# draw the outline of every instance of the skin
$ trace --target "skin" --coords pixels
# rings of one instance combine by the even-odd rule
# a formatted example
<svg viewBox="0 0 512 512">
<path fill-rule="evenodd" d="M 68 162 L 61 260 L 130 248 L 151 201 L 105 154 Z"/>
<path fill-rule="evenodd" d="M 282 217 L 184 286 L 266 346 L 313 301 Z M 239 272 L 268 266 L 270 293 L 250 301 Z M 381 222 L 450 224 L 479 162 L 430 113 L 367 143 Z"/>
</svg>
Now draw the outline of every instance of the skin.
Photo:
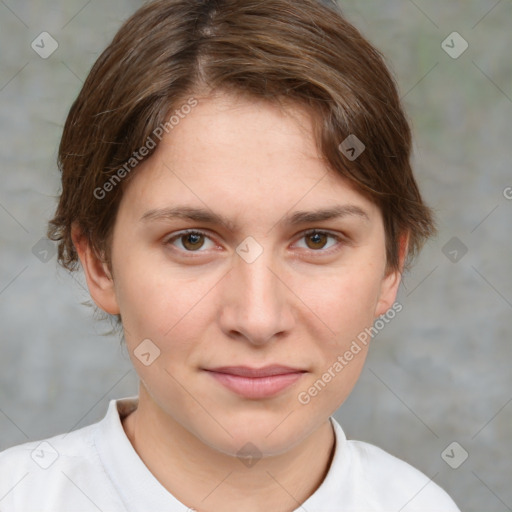
<svg viewBox="0 0 512 512">
<path fill-rule="evenodd" d="M 164 138 L 152 157 L 140 165 L 123 194 L 112 237 L 112 274 L 75 227 L 73 237 L 93 300 L 107 313 L 122 315 L 127 347 L 140 380 L 139 408 L 123 421 L 125 432 L 144 463 L 167 490 L 184 504 L 199 511 L 294 511 L 319 487 L 329 468 L 334 448 L 334 435 L 328 418 L 344 402 L 359 377 L 367 352 L 367 346 L 306 406 L 298 401 L 299 392 L 307 391 L 350 346 L 354 338 L 394 304 L 401 272 L 387 270 L 384 229 L 380 209 L 325 165 L 315 145 L 311 117 L 298 107 L 280 108 L 269 103 L 219 93 L 204 99 Z M 231 365 L 245 365 L 259 368 L 270 364 L 281 364 L 307 370 L 297 382 L 272 398 L 246 399 L 225 388 L 202 369 Z M 204 208 L 227 217 L 236 227 L 182 219 L 140 220 L 147 211 L 181 205 Z M 282 223 L 284 217 L 300 210 L 310 211 L 339 205 L 354 205 L 367 214 L 292 225 Z M 264 251 L 253 263 L 247 263 L 235 250 L 250 235 Z M 133 353 L 144 339 L 151 339 L 161 354 L 147 367 Z M 263 458 L 248 468 L 236 454 L 248 441 L 257 447 Z M 191 239 L 179 232 L 193 227 L 207 236 Z M 329 236 L 303 235 L 312 228 L 340 236 L 340 241 Z"/>
</svg>

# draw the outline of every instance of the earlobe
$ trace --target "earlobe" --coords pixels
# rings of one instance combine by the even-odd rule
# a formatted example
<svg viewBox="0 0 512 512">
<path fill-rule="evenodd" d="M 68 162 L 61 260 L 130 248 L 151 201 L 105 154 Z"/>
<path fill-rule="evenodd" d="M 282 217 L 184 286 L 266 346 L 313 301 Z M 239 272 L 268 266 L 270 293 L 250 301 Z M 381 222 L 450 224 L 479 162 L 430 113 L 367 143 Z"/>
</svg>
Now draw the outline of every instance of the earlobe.
<svg viewBox="0 0 512 512">
<path fill-rule="evenodd" d="M 114 281 L 106 263 L 99 258 L 87 239 L 82 233 L 79 227 L 73 224 L 71 236 L 76 250 L 83 268 L 88 288 L 92 298 L 98 307 L 111 315 L 115 315 L 120 313 L 115 292 Z"/>
<path fill-rule="evenodd" d="M 375 313 L 375 318 L 376 318 L 386 313 L 392 306 L 395 301 L 401 279 L 401 272 L 398 270 L 394 270 L 387 274 L 382 283 L 380 294 Z"/>
<path fill-rule="evenodd" d="M 375 313 L 375 319 L 388 311 L 395 302 L 401 280 L 403 270 L 408 251 L 409 234 L 407 233 L 400 237 L 399 246 L 399 269 L 390 270 L 385 276 L 382 283 L 380 294 Z"/>
</svg>

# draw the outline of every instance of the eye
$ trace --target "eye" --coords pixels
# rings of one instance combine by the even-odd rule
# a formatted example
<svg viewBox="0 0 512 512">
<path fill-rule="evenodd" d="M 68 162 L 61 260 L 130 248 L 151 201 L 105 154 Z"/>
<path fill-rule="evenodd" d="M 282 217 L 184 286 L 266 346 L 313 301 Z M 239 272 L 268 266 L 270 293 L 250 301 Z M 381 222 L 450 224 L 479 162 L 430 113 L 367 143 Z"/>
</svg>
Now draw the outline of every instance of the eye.
<svg viewBox="0 0 512 512">
<path fill-rule="evenodd" d="M 184 252 L 191 253 L 207 252 L 209 249 L 213 249 L 216 245 L 206 233 L 198 230 L 188 230 L 175 234 L 164 243 L 171 245 Z M 302 234 L 299 240 L 305 240 L 305 246 L 300 247 L 318 253 L 330 253 L 335 251 L 330 250 L 337 245 L 341 245 L 343 241 L 342 237 L 329 232 L 317 230 L 311 230 Z M 329 238 L 332 242 L 329 246 Z"/>
<path fill-rule="evenodd" d="M 314 252 L 332 252 L 330 249 L 343 241 L 342 237 L 329 232 L 316 230 L 310 230 L 310 231 L 303 233 L 300 239 L 306 241 L 305 248 L 313 251 Z M 330 238 L 334 242 L 330 245 L 327 245 Z"/>
<path fill-rule="evenodd" d="M 167 240 L 166 244 L 174 245 L 176 247 L 187 252 L 206 252 L 204 251 L 200 251 L 201 248 L 205 247 L 205 241 L 209 241 L 213 245 L 209 248 L 213 248 L 215 245 L 209 237 L 204 233 L 200 231 L 189 230 L 177 234 Z M 175 242 L 180 243 L 176 246 Z"/>
</svg>

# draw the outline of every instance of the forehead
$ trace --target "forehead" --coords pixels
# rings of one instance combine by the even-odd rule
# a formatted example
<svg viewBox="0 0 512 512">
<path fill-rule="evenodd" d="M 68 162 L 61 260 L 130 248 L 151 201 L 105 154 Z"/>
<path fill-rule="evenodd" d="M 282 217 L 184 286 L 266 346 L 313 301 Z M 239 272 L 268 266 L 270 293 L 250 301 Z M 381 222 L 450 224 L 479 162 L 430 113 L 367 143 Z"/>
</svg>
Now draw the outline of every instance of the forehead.
<svg viewBox="0 0 512 512">
<path fill-rule="evenodd" d="M 219 92 L 212 96 L 199 98 L 197 106 L 164 139 L 159 149 L 160 153 L 172 154 L 176 159 L 190 159 L 198 162 L 207 160 L 214 152 L 224 167 L 238 166 L 242 170 L 264 160 L 268 163 L 279 162 L 283 165 L 287 162 L 300 160 L 313 163 L 320 158 L 313 135 L 313 119 L 310 112 L 300 105 L 289 102 L 271 102 L 256 98 Z M 210 161 L 209 165 L 215 165 L 215 161 Z M 247 178 L 252 173 L 246 173 Z"/>
<path fill-rule="evenodd" d="M 297 105 L 280 106 L 266 101 L 223 94 L 199 99 L 197 106 L 165 135 L 154 154 L 140 166 L 125 192 L 133 206 L 142 209 L 167 207 L 178 200 L 192 206 L 232 212 L 272 212 L 273 218 L 279 212 L 284 213 L 296 205 L 298 210 L 316 209 L 323 204 L 327 205 L 352 204 L 375 214 L 375 205 L 361 194 L 344 178 L 328 167 L 317 147 L 314 135 L 313 119 L 310 113 Z"/>
</svg>

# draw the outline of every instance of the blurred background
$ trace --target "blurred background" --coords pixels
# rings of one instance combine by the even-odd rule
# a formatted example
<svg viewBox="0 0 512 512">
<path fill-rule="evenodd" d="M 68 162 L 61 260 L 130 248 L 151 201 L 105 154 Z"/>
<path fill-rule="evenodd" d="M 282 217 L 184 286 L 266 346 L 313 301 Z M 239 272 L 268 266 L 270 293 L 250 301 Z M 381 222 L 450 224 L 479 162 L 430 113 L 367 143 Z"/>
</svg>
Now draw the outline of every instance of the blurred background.
<svg viewBox="0 0 512 512">
<path fill-rule="evenodd" d="M 512 510 L 512 269 L 512 58 L 512 0 L 340 0 L 345 15 L 382 51 L 395 75 L 415 133 L 415 169 L 425 199 L 437 212 L 439 236 L 428 244 L 401 286 L 398 298 L 404 309 L 374 338 L 367 365 L 352 395 L 336 414 L 348 437 L 370 442 L 409 462 L 446 489 L 464 512 L 498 512 Z M 47 221 L 53 214 L 60 185 L 56 161 L 57 149 L 65 117 L 91 66 L 122 23 L 143 3 L 135 0 L 31 0 L 0 0 L 0 449 L 89 425 L 103 417 L 110 399 L 137 394 L 137 378 L 118 336 L 104 336 L 111 324 L 96 320 L 91 309 L 81 304 L 89 298 L 81 275 L 72 276 L 56 267 L 55 246 L 45 239 Z"/>
</svg>

